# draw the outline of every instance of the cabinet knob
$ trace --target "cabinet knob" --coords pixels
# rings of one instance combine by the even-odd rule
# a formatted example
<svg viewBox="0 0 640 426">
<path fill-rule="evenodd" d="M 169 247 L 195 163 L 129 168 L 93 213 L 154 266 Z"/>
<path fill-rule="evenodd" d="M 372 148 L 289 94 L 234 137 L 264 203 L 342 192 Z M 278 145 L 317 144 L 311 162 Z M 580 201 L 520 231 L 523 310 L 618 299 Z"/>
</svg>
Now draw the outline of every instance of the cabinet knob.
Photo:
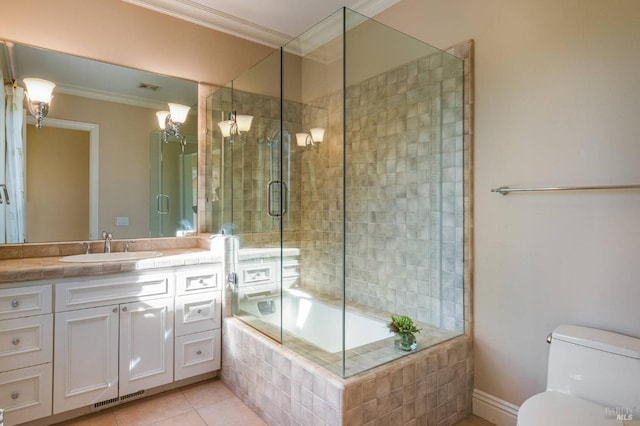
<svg viewBox="0 0 640 426">
<path fill-rule="evenodd" d="M 17 308 L 18 307 L 20 303 L 18 299 L 13 299 L 11 302 L 11 306 L 14 308 Z"/>
<path fill-rule="evenodd" d="M 116 307 L 115 306 L 112 310 L 113 313 L 117 313 L 118 312 L 118 308 Z"/>
<path fill-rule="evenodd" d="M 15 400 L 19 398 L 20 396 L 19 392 L 13 392 L 11 395 L 11 399 Z"/>
<path fill-rule="evenodd" d="M 14 337 L 11 342 L 12 344 L 17 346 L 18 345 L 20 344 L 20 338 L 16 337 Z"/>
<path fill-rule="evenodd" d="M 196 353 L 197 355 L 201 355 L 202 353 L 201 349 L 200 351 L 199 349 Z"/>
<path fill-rule="evenodd" d="M 127 311 L 127 307 L 126 306 L 122 308 L 122 311 L 125 312 Z"/>
<path fill-rule="evenodd" d="M 199 282 L 200 285 L 204 285 L 206 284 L 204 279 L 200 279 Z"/>
<path fill-rule="evenodd" d="M 197 312 L 199 314 L 203 313 L 202 312 L 202 309 L 198 309 Z"/>
</svg>

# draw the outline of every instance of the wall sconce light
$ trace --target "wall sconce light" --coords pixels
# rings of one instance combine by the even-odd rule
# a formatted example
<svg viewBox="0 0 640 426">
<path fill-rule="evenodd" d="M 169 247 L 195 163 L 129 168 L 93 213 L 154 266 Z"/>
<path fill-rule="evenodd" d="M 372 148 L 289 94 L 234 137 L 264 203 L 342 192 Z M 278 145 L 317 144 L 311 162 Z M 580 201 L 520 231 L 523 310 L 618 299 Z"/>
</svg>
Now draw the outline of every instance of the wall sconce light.
<svg viewBox="0 0 640 426">
<path fill-rule="evenodd" d="M 43 120 L 47 115 L 52 97 L 52 92 L 55 84 L 46 80 L 35 78 L 25 78 L 23 80 L 27 90 L 28 102 L 28 107 L 30 112 L 36 119 L 36 128 L 41 128 Z"/>
<path fill-rule="evenodd" d="M 223 137 L 231 137 L 230 142 L 233 142 L 233 137 L 237 135 L 243 136 L 250 130 L 253 118 L 253 116 L 249 115 L 239 115 L 234 111 L 229 114 L 229 120 L 217 122 Z"/>
<path fill-rule="evenodd" d="M 163 140 L 166 144 L 171 136 L 175 137 L 179 139 L 179 142 L 183 150 L 186 143 L 186 137 L 180 134 L 181 127 L 186 120 L 190 107 L 181 104 L 169 103 L 169 111 L 158 111 L 156 114 L 160 128 L 163 130 Z"/>
<path fill-rule="evenodd" d="M 309 133 L 296 133 L 297 147 L 298 145 L 299 150 L 304 151 L 309 149 L 314 146 L 317 151 L 319 148 L 319 144 L 323 141 L 325 130 L 324 128 L 311 128 Z"/>
</svg>

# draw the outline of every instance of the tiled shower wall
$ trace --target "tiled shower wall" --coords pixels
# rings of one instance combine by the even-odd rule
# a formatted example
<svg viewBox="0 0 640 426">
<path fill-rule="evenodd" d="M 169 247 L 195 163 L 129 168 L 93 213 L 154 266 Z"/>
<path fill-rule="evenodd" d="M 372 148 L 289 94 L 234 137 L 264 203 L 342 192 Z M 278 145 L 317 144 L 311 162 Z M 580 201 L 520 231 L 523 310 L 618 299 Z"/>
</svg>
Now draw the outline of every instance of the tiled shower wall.
<svg viewBox="0 0 640 426">
<path fill-rule="evenodd" d="M 445 53 L 437 53 L 348 87 L 346 93 L 346 299 L 386 311 L 409 315 L 422 321 L 460 332 L 464 332 L 463 255 L 463 68 L 461 60 Z M 302 285 L 337 296 L 342 296 L 342 126 L 341 92 L 313 102 L 329 110 L 329 128 L 318 153 L 305 153 L 309 161 L 302 164 L 302 277 Z"/>
<path fill-rule="evenodd" d="M 221 133 L 216 122 L 228 119 L 228 111 L 235 111 L 239 114 L 245 114 L 254 116 L 250 131 L 243 135 L 225 139 L 221 149 L 223 157 L 221 175 L 222 194 L 226 194 L 226 198 L 222 200 L 220 223 L 228 232 L 232 222 L 231 199 L 233 197 L 233 233 L 242 236 L 243 248 L 250 244 L 279 245 L 280 222 L 267 214 L 268 205 L 267 194 L 269 182 L 278 178 L 281 166 L 288 189 L 287 213 L 284 217 L 284 231 L 290 234 L 300 229 L 300 191 L 299 186 L 300 162 L 295 153 L 295 133 L 300 131 L 302 104 L 285 101 L 283 108 L 283 120 L 284 136 L 280 131 L 280 100 L 272 97 L 253 94 L 227 88 L 221 88 L 208 99 L 210 112 L 208 126 L 210 138 L 207 145 L 212 147 L 216 146 L 213 141 L 221 139 Z M 217 164 L 207 164 L 207 170 L 216 171 Z M 281 147 L 284 147 L 283 160 L 279 160 Z M 215 229 L 217 225 L 213 225 L 207 229 Z"/>
<path fill-rule="evenodd" d="M 460 332 L 464 332 L 463 249 L 463 67 L 460 60 L 446 53 L 436 53 L 348 87 L 346 97 L 346 299 L 386 311 L 409 315 L 421 321 Z M 313 101 L 314 106 L 284 102 L 284 126 L 291 134 L 289 160 L 289 207 L 284 226 L 286 247 L 301 247 L 300 272 L 303 286 L 335 296 L 342 296 L 343 244 L 343 188 L 342 93 L 338 92 Z M 226 176 L 233 172 L 234 232 L 241 237 L 241 247 L 277 245 L 279 228 L 266 213 L 266 186 L 270 176 L 266 145 L 256 142 L 277 124 L 280 110 L 279 99 L 237 92 L 232 104 L 230 89 L 222 89 L 212 96 L 212 111 L 231 111 L 254 115 L 254 124 L 246 137 L 224 145 Z M 295 131 L 326 125 L 325 138 L 318 150 L 298 152 L 295 147 Z M 226 202 L 223 214 L 224 222 L 230 222 L 230 204 Z M 231 179 L 226 178 L 225 194 L 231 193 Z M 212 122 L 209 128 L 215 138 L 217 126 Z M 229 160 L 233 148 L 233 167 Z"/>
</svg>

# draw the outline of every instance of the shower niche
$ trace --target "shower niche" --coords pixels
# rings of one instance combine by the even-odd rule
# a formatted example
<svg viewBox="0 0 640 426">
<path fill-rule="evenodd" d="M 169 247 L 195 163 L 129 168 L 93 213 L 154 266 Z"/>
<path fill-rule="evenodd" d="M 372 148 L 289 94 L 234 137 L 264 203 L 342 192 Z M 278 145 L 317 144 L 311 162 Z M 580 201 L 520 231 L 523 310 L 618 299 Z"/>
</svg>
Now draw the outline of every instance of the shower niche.
<svg viewBox="0 0 640 426">
<path fill-rule="evenodd" d="M 465 198 L 469 194 L 464 169 L 469 147 L 465 143 L 465 71 L 463 59 L 428 45 L 348 9 L 342 9 L 286 45 L 278 49 L 207 99 L 206 223 L 208 232 L 226 231 L 239 239 L 237 270 L 239 279 L 232 298 L 232 315 L 313 362 L 341 377 L 349 377 L 409 354 L 394 347 L 394 337 L 386 327 L 391 315 L 408 315 L 420 325 L 416 351 L 424 350 L 464 334 L 468 325 L 465 283 Z M 237 126 L 239 116 L 252 116 L 250 128 Z"/>
</svg>

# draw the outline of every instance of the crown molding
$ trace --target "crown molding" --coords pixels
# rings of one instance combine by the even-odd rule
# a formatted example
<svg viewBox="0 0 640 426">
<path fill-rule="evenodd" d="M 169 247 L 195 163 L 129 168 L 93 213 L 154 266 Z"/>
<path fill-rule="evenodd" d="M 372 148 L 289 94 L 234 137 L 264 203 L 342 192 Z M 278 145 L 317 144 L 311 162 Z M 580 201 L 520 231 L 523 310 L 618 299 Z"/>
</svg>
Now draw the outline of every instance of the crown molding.
<svg viewBox="0 0 640 426">
<path fill-rule="evenodd" d="M 267 28 L 251 22 L 189 0 L 122 0 L 122 1 L 161 13 L 202 26 L 229 34 L 261 44 L 276 48 L 281 46 L 293 38 L 292 36 Z"/>
<path fill-rule="evenodd" d="M 134 96 L 109 92 L 96 89 L 91 89 L 70 85 L 56 84 L 54 95 L 58 93 L 93 99 L 110 102 L 118 103 L 145 108 L 160 110 L 167 110 L 168 107 L 166 102 L 152 100 Z"/>
<path fill-rule="evenodd" d="M 158 12 L 202 26 L 275 48 L 285 45 L 297 36 L 283 33 L 226 13 L 191 0 L 122 0 L 122 1 Z M 374 16 L 398 2 L 400 0 L 359 0 L 349 8 L 368 17 Z"/>
</svg>

